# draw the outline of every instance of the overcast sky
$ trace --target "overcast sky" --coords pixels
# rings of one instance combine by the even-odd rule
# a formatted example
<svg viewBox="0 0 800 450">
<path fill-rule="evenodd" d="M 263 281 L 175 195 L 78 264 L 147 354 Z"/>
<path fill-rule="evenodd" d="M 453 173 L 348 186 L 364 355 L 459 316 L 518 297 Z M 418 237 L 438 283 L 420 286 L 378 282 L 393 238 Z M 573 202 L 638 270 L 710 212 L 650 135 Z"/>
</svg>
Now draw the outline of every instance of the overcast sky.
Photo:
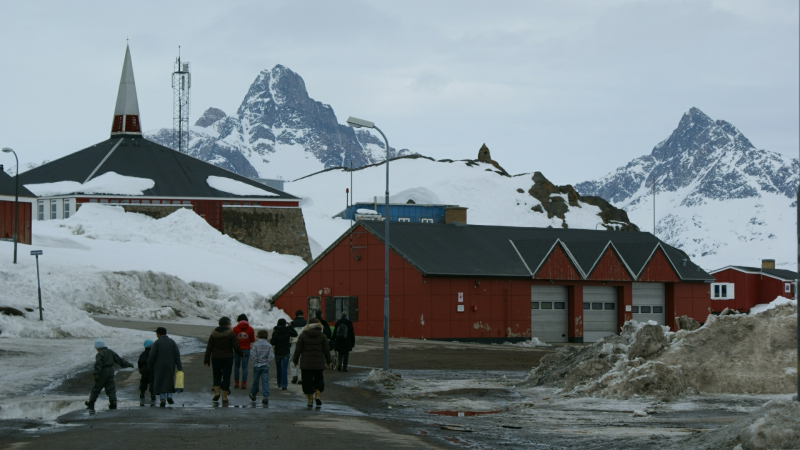
<svg viewBox="0 0 800 450">
<path fill-rule="evenodd" d="M 675 128 L 683 113 L 695 105 L 713 118 L 732 122 L 758 147 L 797 157 L 798 145 L 798 1 L 751 1 L 444 1 L 195 1 L 184 3 L 139 0 L 134 2 L 3 2 L 0 23 L 0 145 L 15 148 L 23 162 L 57 158 L 108 138 L 127 37 L 130 43 L 144 130 L 172 126 L 172 98 L 170 75 L 179 44 L 184 58 L 193 64 L 191 123 L 212 105 L 233 114 L 259 71 L 282 63 L 302 76 L 312 98 L 332 106 L 341 124 L 350 115 L 375 121 L 387 134 L 393 146 L 440 158 L 473 158 L 484 141 L 497 161 L 512 173 L 540 170 L 555 183 L 566 184 L 597 178 L 649 151 Z M 14 159 L 0 153 L 0 162 L 10 166 Z"/>
</svg>

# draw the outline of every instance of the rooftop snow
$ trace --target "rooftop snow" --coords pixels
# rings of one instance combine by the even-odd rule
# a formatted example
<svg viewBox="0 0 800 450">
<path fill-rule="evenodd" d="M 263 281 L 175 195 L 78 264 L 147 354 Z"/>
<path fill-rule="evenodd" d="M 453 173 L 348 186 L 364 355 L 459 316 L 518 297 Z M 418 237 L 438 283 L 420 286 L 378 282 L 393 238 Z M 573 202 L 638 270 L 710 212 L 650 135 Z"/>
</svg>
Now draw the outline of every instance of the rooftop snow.
<svg viewBox="0 0 800 450">
<path fill-rule="evenodd" d="M 243 196 L 275 197 L 279 196 L 278 195 L 254 186 L 249 185 L 240 181 L 229 178 L 214 176 L 209 176 L 206 181 L 211 188 L 236 195 Z"/>
<path fill-rule="evenodd" d="M 64 195 L 76 193 L 93 194 L 126 195 L 132 196 L 143 195 L 143 191 L 153 188 L 156 183 L 150 179 L 126 176 L 120 175 L 114 172 L 109 172 L 92 179 L 85 183 L 73 181 L 63 181 L 51 183 L 33 184 L 28 184 L 24 186 L 38 196 L 51 196 Z"/>
</svg>

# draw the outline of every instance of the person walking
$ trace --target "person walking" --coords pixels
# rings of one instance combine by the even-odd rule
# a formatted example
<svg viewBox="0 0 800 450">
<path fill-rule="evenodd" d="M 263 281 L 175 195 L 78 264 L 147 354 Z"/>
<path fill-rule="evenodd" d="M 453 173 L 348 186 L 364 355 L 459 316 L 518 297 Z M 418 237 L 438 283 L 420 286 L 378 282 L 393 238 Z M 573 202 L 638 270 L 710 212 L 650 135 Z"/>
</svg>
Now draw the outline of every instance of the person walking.
<svg viewBox="0 0 800 450">
<path fill-rule="evenodd" d="M 172 396 L 175 391 L 175 370 L 182 371 L 182 365 L 179 348 L 175 342 L 167 336 L 167 330 L 163 327 L 158 327 L 156 330 L 157 339 L 151 347 L 150 354 L 148 358 L 148 368 L 153 370 L 153 393 L 159 395 L 160 399 L 160 407 L 165 407 L 165 403 L 174 404 Z"/>
<path fill-rule="evenodd" d="M 139 382 L 140 399 L 145 399 L 145 392 L 149 390 L 150 394 L 150 400 L 154 402 L 155 398 L 153 383 L 154 379 L 153 371 L 148 366 L 148 362 L 151 348 L 154 343 L 153 340 L 147 339 L 143 344 L 145 349 L 140 355 L 138 359 L 138 370 L 140 374 L 140 384 Z"/>
<path fill-rule="evenodd" d="M 323 372 L 326 366 L 330 367 L 332 361 L 328 341 L 322 332 L 322 326 L 318 318 L 312 318 L 297 339 L 296 347 L 292 360 L 295 365 L 300 364 L 302 380 L 302 389 L 308 400 L 307 406 L 311 408 L 315 400 L 317 407 L 322 407 L 321 394 L 324 390 L 324 381 Z"/>
<path fill-rule="evenodd" d="M 316 311 L 315 316 L 320 322 L 323 328 L 322 330 L 327 339 L 331 340 L 332 336 L 331 328 L 328 323 L 328 322 L 323 319 L 322 316 L 322 311 Z"/>
<path fill-rule="evenodd" d="M 295 317 L 290 324 L 294 328 L 298 335 L 303 332 L 304 328 L 308 323 L 304 317 L 304 314 L 302 310 L 297 310 Z M 290 368 L 292 376 L 292 384 L 301 383 L 302 373 L 294 362 Z M 297 338 L 296 336 L 291 339 L 291 345 L 290 354 L 294 355 Z"/>
<path fill-rule="evenodd" d="M 231 329 L 231 320 L 227 317 L 221 317 L 218 322 L 218 327 L 214 329 L 209 338 L 204 358 L 204 365 L 212 367 L 214 397 L 211 399 L 216 402 L 222 397 L 222 401 L 224 404 L 228 403 L 228 396 L 230 393 L 230 378 L 234 359 L 233 354 L 243 356 L 238 340 Z"/>
<path fill-rule="evenodd" d="M 240 365 L 242 370 L 241 379 L 241 389 L 246 389 L 250 351 L 251 345 L 255 340 L 255 333 L 252 327 L 249 325 L 247 316 L 241 313 L 237 318 L 237 325 L 233 328 L 233 332 L 236 336 L 243 354 L 242 356 L 234 355 L 233 371 L 234 375 L 234 388 L 239 388 L 240 372 Z"/>
<path fill-rule="evenodd" d="M 349 354 L 355 345 L 355 336 L 353 324 L 347 317 L 347 313 L 342 313 L 341 318 L 338 322 L 334 330 L 335 340 L 335 349 L 338 355 L 337 362 L 337 370 L 347 372 L 347 368 L 349 360 Z"/>
<path fill-rule="evenodd" d="M 288 385 L 288 373 L 289 360 L 292 354 L 292 349 L 291 338 L 299 336 L 297 332 L 293 327 L 288 325 L 285 319 L 279 319 L 276 326 L 273 330 L 270 342 L 274 348 L 276 368 L 276 374 L 277 384 L 282 390 L 286 390 Z"/>
<path fill-rule="evenodd" d="M 259 382 L 261 383 L 262 393 L 262 405 L 268 405 L 269 391 L 269 367 L 274 357 L 273 347 L 267 341 L 269 333 L 265 330 L 258 330 L 257 339 L 251 347 L 251 355 L 253 358 L 253 385 L 249 394 L 251 401 L 255 401 L 259 390 Z"/>
<path fill-rule="evenodd" d="M 94 367 L 94 384 L 91 391 L 89 399 L 85 404 L 89 410 L 93 410 L 96 401 L 101 391 L 104 389 L 109 400 L 109 409 L 117 409 L 117 400 L 113 366 L 115 363 L 124 368 L 133 368 L 132 364 L 122 358 L 113 351 L 107 348 L 103 340 L 98 338 L 94 342 L 94 347 L 97 351 Z"/>
</svg>

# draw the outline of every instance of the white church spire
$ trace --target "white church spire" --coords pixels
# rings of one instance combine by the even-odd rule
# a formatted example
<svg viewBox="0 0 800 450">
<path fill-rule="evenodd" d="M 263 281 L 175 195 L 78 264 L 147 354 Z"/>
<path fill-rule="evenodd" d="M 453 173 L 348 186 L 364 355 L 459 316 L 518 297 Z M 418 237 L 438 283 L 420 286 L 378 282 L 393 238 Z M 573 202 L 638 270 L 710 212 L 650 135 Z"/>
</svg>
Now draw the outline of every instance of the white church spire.
<svg viewBox="0 0 800 450">
<path fill-rule="evenodd" d="M 141 128 L 139 114 L 138 102 L 132 65 L 129 47 L 126 46 L 126 50 L 122 72 L 114 114 L 114 118 L 112 126 L 111 135 L 127 134 L 130 135 L 141 135 Z"/>
</svg>

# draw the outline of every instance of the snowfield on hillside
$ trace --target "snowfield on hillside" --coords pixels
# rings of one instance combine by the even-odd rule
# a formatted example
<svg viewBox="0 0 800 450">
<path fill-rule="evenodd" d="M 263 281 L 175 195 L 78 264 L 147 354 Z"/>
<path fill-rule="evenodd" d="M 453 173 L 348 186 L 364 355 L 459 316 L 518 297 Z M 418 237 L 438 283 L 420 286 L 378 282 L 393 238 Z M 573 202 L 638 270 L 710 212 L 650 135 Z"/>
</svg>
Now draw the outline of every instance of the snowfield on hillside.
<svg viewBox="0 0 800 450">
<path fill-rule="evenodd" d="M 580 202 L 580 208 L 570 207 L 563 221 L 557 217 L 548 219 L 547 214 L 531 210 L 541 203 L 527 192 L 533 184 L 532 173 L 511 177 L 498 174 L 495 167 L 487 163 L 468 165 L 465 161 L 442 162 L 421 158 L 407 158 L 390 161 L 390 202 L 397 203 L 415 202 L 458 205 L 467 207 L 467 222 L 473 224 L 530 227 L 561 227 L 564 222 L 571 228 L 595 229 L 602 220 L 599 216 L 600 208 Z M 301 203 L 310 239 L 312 254 L 315 258 L 350 226 L 350 221 L 331 218 L 346 208 L 346 189 L 350 188 L 350 172 L 342 169 L 334 169 L 286 183 L 285 191 L 304 199 Z M 380 204 L 384 201 L 386 167 L 382 164 L 353 171 L 353 201 L 373 203 L 375 196 Z"/>
</svg>

